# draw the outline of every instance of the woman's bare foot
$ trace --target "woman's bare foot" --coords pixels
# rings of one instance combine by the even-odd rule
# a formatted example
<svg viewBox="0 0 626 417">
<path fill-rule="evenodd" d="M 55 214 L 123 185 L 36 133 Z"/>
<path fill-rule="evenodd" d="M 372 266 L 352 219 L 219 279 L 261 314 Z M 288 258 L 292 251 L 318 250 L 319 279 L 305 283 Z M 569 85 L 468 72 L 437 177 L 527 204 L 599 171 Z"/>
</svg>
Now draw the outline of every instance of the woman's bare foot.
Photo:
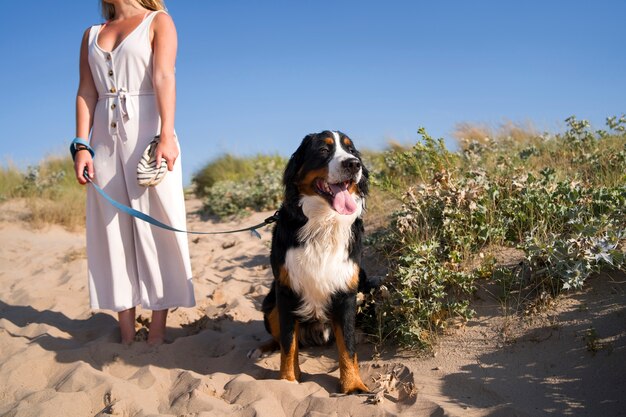
<svg viewBox="0 0 626 417">
<path fill-rule="evenodd" d="M 133 343 L 135 335 L 135 308 L 133 308 L 118 312 L 118 316 L 120 328 L 121 338 L 121 343 L 125 345 L 129 345 Z"/>
<path fill-rule="evenodd" d="M 166 322 L 168 311 L 167 309 L 165 310 L 152 311 L 152 317 L 149 329 L 148 338 L 147 343 L 152 346 L 157 346 L 163 344 L 165 339 L 165 334 Z"/>
</svg>

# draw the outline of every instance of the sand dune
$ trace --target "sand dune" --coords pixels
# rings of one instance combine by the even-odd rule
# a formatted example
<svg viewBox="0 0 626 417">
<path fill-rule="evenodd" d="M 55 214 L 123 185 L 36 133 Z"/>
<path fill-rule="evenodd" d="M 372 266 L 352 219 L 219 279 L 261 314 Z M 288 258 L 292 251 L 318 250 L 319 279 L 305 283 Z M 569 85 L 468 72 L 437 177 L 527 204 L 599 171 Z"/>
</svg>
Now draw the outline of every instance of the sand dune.
<svg viewBox="0 0 626 417">
<path fill-rule="evenodd" d="M 377 395 L 336 396 L 338 372 L 335 347 L 302 350 L 301 354 L 302 382 L 292 383 L 278 380 L 279 354 L 256 360 L 247 359 L 246 352 L 267 338 L 259 308 L 271 280 L 269 265 L 270 228 L 261 229 L 261 241 L 247 234 L 189 237 L 198 307 L 172 311 L 168 324 L 168 343 L 154 348 L 141 341 L 127 347 L 121 345 L 114 316 L 106 312 L 91 312 L 88 305 L 84 233 L 71 233 L 54 226 L 36 232 L 20 220 L 19 211 L 5 206 L 0 222 L 0 416 L 270 416 L 561 416 L 625 416 L 626 370 L 626 288 L 624 275 L 595 279 L 586 291 L 566 297 L 551 309 L 528 320 L 503 317 L 498 302 L 486 292 L 479 292 L 476 304 L 478 318 L 442 337 L 435 354 L 424 357 L 391 349 L 375 353 L 372 344 L 359 344 L 362 378 Z M 259 213 L 240 221 L 219 224 L 203 221 L 193 211 L 199 207 L 198 201 L 188 201 L 190 229 L 228 229 L 260 222 L 270 213 Z M 595 354 L 587 349 L 594 339 L 597 344 Z M 140 322 L 148 318 L 150 312 L 140 311 Z M 591 327 L 596 337 L 590 338 Z"/>
</svg>

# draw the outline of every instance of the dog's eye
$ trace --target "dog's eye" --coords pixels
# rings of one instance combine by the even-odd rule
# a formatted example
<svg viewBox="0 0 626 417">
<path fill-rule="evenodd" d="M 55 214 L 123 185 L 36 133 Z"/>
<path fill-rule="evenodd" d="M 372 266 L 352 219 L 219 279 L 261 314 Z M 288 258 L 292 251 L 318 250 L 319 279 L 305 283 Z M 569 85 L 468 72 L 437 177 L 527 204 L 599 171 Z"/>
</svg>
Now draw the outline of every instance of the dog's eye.
<svg viewBox="0 0 626 417">
<path fill-rule="evenodd" d="M 328 156 L 330 153 L 330 149 L 326 147 L 322 147 L 321 149 L 320 147 L 320 153 L 324 156 Z"/>
</svg>

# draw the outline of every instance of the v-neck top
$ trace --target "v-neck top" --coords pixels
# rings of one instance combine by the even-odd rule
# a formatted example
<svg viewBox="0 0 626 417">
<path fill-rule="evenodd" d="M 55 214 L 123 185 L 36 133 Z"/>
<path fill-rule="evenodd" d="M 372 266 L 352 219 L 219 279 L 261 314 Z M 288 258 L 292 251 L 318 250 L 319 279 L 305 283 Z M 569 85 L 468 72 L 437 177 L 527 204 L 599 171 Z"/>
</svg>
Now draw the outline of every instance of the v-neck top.
<svg viewBox="0 0 626 417">
<path fill-rule="evenodd" d="M 157 14 L 164 11 L 155 11 L 149 13 L 138 26 L 131 31 L 112 51 L 105 51 L 98 44 L 98 37 L 103 25 L 95 25 L 91 27 L 88 40 L 88 60 L 98 95 L 98 100 L 106 100 L 107 121 L 109 134 L 114 135 L 120 133 L 120 124 L 125 124 L 128 120 L 132 119 L 140 106 L 138 102 L 139 96 L 154 95 L 153 82 L 153 54 L 150 37 L 150 31 L 151 23 Z"/>
<path fill-rule="evenodd" d="M 88 44 L 88 60 L 97 91 L 100 97 L 115 93 L 115 91 L 122 89 L 129 93 L 144 92 L 148 93 L 153 92 L 152 77 L 152 51 L 150 39 L 150 31 L 151 23 L 156 15 L 162 11 L 155 11 L 148 14 L 138 26 L 134 29 L 111 51 L 105 51 L 98 44 L 98 35 L 103 25 L 93 25 L 90 30 Z"/>
<path fill-rule="evenodd" d="M 116 50 L 126 39 L 127 38 L 132 35 L 133 32 L 139 28 L 147 16 L 151 13 L 150 11 L 146 11 L 142 17 L 142 19 L 140 23 L 133 28 L 130 32 L 126 34 L 122 40 L 110 51 L 107 51 L 100 47 L 99 42 L 99 37 L 102 31 L 106 26 L 109 22 L 99 25 L 99 28 L 97 33 L 95 42 L 97 47 L 103 51 L 106 52 L 112 52 Z"/>
</svg>

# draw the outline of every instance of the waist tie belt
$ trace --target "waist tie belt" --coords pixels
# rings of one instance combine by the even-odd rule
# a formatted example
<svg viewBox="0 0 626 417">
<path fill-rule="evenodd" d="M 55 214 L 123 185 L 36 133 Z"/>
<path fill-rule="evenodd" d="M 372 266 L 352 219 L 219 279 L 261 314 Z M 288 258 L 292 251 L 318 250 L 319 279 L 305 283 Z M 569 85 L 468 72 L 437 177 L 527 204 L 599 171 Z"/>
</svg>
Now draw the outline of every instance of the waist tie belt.
<svg viewBox="0 0 626 417">
<path fill-rule="evenodd" d="M 99 94 L 98 101 L 110 98 L 114 99 L 115 108 L 120 122 L 132 119 L 135 114 L 135 110 L 133 104 L 128 102 L 127 97 L 150 95 L 155 95 L 154 91 L 128 91 L 124 88 L 120 88 L 115 92 L 108 92 Z M 112 134 L 116 133 L 117 125 L 116 123 L 109 123 L 109 132 Z"/>
</svg>

